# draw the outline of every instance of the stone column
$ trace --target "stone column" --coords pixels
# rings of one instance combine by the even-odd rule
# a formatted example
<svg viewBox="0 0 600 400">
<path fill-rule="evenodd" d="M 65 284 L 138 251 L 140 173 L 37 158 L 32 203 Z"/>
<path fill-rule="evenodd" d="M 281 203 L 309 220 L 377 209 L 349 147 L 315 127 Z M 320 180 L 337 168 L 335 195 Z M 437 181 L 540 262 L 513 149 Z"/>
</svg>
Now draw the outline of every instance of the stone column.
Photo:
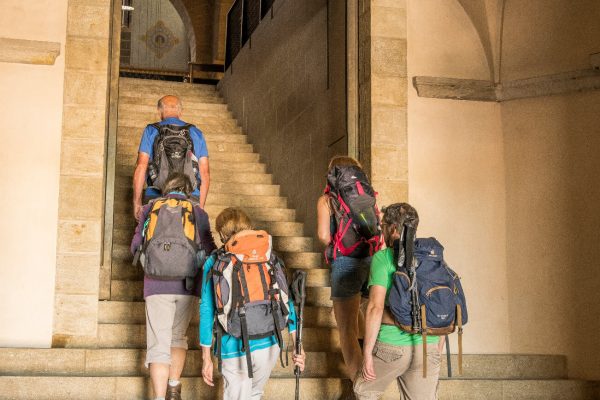
<svg viewBox="0 0 600 400">
<path fill-rule="evenodd" d="M 407 79 L 406 0 L 360 0 L 359 7 L 359 157 L 370 174 L 374 188 L 379 192 L 379 205 L 387 205 L 395 202 L 408 200 L 408 160 L 407 137 Z"/>
<path fill-rule="evenodd" d="M 53 347 L 65 347 L 85 339 L 95 338 L 97 332 L 98 310 L 99 270 L 101 261 L 104 196 L 104 186 L 106 119 L 108 82 L 111 0 L 69 0 L 66 44 L 65 49 L 65 71 L 61 151 L 55 307 L 53 329 Z"/>
</svg>

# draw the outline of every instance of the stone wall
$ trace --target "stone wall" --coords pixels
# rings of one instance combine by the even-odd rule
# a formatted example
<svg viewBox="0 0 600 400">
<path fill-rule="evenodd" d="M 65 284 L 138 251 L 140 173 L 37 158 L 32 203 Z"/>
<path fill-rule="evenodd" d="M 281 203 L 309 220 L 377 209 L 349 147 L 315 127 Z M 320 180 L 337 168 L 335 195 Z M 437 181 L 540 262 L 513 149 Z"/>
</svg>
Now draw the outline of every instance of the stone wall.
<svg viewBox="0 0 600 400">
<path fill-rule="evenodd" d="M 112 0 L 68 0 L 67 33 L 65 54 L 66 62 L 64 81 L 63 119 L 59 191 L 56 290 L 54 312 L 53 347 L 68 346 L 72 339 L 96 336 L 100 264 L 101 260 L 105 181 L 104 177 L 106 136 L 106 116 L 108 92 L 109 45 Z"/>
<path fill-rule="evenodd" d="M 306 233 L 311 236 L 316 233 L 316 202 L 325 185 L 325 176 L 329 158 L 336 154 L 347 154 L 345 84 L 345 2 L 329 2 L 329 12 L 326 0 L 295 1 L 291 0 L 279 0 L 274 3 L 274 19 L 267 15 L 229 68 L 220 84 L 220 90 L 227 100 L 232 111 L 267 164 L 277 183 L 281 185 L 283 194 L 288 196 L 291 206 L 296 208 L 298 220 L 305 223 Z"/>
<path fill-rule="evenodd" d="M 361 0 L 359 4 L 359 137 L 359 158 L 371 175 L 373 186 L 379 193 L 379 206 L 408 200 L 408 161 L 406 115 L 407 98 L 406 57 L 407 50 L 406 29 L 406 0 L 387 1 Z"/>
</svg>

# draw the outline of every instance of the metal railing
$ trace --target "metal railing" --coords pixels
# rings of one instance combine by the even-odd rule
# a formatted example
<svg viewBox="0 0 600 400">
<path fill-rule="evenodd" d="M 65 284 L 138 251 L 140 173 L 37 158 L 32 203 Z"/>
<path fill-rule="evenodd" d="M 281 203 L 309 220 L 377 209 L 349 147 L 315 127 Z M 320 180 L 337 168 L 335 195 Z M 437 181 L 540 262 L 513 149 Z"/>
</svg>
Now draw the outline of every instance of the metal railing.
<svg viewBox="0 0 600 400">
<path fill-rule="evenodd" d="M 264 18 L 272 8 L 273 4 L 275 0 L 236 0 L 230 9 L 227 15 L 227 30 L 226 43 L 225 70 L 229 67 L 247 41 L 249 40 L 252 34 L 259 24 L 262 18 Z"/>
</svg>

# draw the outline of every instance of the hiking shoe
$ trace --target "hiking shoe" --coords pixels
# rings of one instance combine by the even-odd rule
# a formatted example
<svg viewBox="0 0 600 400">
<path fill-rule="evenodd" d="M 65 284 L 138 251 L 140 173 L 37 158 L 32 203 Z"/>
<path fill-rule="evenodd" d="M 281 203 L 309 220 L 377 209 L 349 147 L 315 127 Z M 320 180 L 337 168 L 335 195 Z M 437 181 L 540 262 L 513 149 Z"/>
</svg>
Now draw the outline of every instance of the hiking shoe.
<svg viewBox="0 0 600 400">
<path fill-rule="evenodd" d="M 168 385 L 167 387 L 167 391 L 166 395 L 165 400 L 182 400 L 181 393 L 182 384 L 180 383 L 175 386 Z"/>
</svg>

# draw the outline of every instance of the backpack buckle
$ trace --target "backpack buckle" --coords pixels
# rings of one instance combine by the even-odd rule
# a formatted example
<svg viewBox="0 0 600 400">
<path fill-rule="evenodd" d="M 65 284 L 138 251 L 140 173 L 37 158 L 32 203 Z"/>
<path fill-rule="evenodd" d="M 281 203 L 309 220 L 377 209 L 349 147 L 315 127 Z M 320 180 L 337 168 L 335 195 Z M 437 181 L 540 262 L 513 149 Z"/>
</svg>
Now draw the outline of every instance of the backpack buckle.
<svg viewBox="0 0 600 400">
<path fill-rule="evenodd" d="M 163 247 L 164 251 L 170 251 L 171 247 L 171 243 L 167 243 L 169 242 L 165 243 L 164 242 Z"/>
</svg>

